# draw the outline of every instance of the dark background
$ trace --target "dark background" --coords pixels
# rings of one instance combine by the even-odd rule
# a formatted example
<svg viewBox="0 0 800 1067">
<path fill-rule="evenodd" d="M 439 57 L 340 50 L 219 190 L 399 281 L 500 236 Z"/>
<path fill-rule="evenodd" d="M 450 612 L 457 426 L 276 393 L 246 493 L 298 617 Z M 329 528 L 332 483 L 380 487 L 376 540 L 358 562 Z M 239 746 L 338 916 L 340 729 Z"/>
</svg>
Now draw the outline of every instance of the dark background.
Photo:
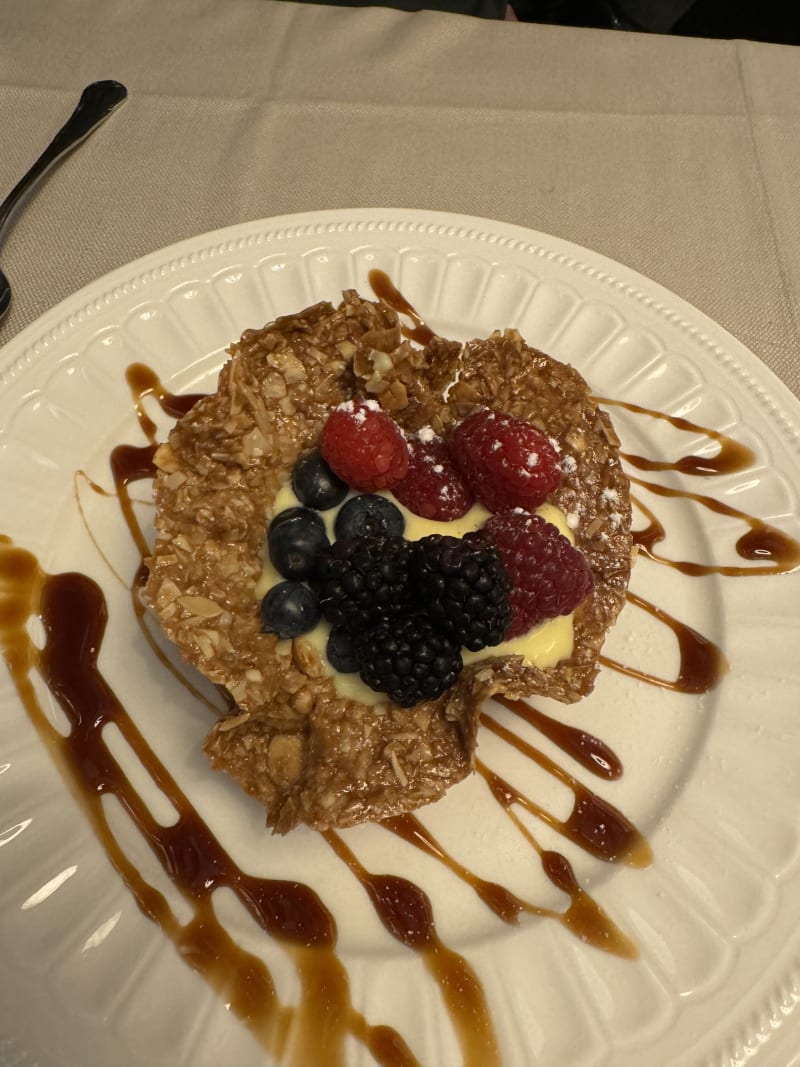
<svg viewBox="0 0 800 1067">
<path fill-rule="evenodd" d="M 510 0 L 520 21 L 557 24 L 717 38 L 739 38 L 787 44 L 800 44 L 800 7 L 795 0 L 693 0 L 574 0 Z"/>
<path fill-rule="evenodd" d="M 308 0 L 312 2 L 354 7 L 385 6 L 411 11 L 430 9 L 494 19 L 505 18 L 509 2 L 519 21 L 617 30 L 725 39 L 739 38 L 785 44 L 800 45 L 800 3 L 796 0 Z"/>
</svg>

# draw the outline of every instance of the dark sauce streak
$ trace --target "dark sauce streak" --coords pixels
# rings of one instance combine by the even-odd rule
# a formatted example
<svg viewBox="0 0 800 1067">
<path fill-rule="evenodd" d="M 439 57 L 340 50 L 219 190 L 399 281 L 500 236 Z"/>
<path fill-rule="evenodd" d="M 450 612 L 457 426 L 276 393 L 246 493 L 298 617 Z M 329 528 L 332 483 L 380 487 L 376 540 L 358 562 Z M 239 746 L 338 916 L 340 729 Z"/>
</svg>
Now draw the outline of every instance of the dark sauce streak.
<svg viewBox="0 0 800 1067">
<path fill-rule="evenodd" d="M 648 481 L 632 476 L 631 482 L 657 495 L 690 500 L 711 511 L 737 520 L 747 525 L 750 529 L 735 542 L 735 549 L 739 557 L 762 564 L 754 567 L 709 564 L 671 560 L 656 553 L 654 547 L 666 537 L 665 527 L 638 498 L 635 503 L 649 521 L 647 526 L 634 532 L 634 542 L 642 553 L 654 561 L 693 577 L 716 574 L 732 577 L 745 577 L 789 572 L 800 566 L 800 543 L 759 518 L 709 496 Z M 629 402 L 605 398 L 595 398 L 600 404 L 620 407 L 632 413 L 667 422 L 679 430 L 708 438 L 719 443 L 719 450 L 714 456 L 686 455 L 674 461 L 663 461 L 629 453 L 621 453 L 626 462 L 637 469 L 657 472 L 672 471 L 691 476 L 709 477 L 742 472 L 754 464 L 755 456 L 752 450 L 724 433 L 688 420 Z"/>
<path fill-rule="evenodd" d="M 690 500 L 715 513 L 736 519 L 750 527 L 735 543 L 736 552 L 741 558 L 759 562 L 757 566 L 702 564 L 692 561 L 678 561 L 667 559 L 656 552 L 654 547 L 667 537 L 665 528 L 652 511 L 638 498 L 633 498 L 635 504 L 648 520 L 648 526 L 633 532 L 634 541 L 640 552 L 654 561 L 671 567 L 693 577 L 714 574 L 731 577 L 747 577 L 786 573 L 800 567 L 800 543 L 762 520 L 712 497 L 632 477 L 631 482 L 656 495 Z"/>
<path fill-rule="evenodd" d="M 155 473 L 153 459 L 156 449 L 155 444 L 140 446 L 122 444 L 115 447 L 110 454 L 110 466 L 118 500 L 125 522 L 133 538 L 141 558 L 149 556 L 149 547 L 142 533 L 133 511 L 133 505 L 128 488 L 132 482 L 152 478 Z"/>
<path fill-rule="evenodd" d="M 430 899 L 421 888 L 405 878 L 392 875 L 378 875 L 368 872 L 338 833 L 328 830 L 323 836 L 339 858 L 343 860 L 366 891 L 377 914 L 387 931 L 404 945 L 419 952 L 423 961 L 439 986 L 450 1017 L 454 1023 L 465 1067 L 499 1067 L 500 1062 L 493 1024 L 482 988 L 472 968 L 462 956 L 447 948 L 437 935 Z"/>
<path fill-rule="evenodd" d="M 516 923 L 521 912 L 541 914 L 541 910 L 522 900 L 501 884 L 483 879 L 453 857 L 434 837 L 415 815 L 407 813 L 383 820 L 381 825 L 403 840 L 438 861 L 474 890 L 480 899 L 503 921 L 510 924 Z"/>
<path fill-rule="evenodd" d="M 631 465 L 643 470 L 656 471 L 674 471 L 693 476 L 714 476 L 738 472 L 746 469 L 754 463 L 755 455 L 749 448 L 722 432 L 705 427 L 679 416 L 674 416 L 629 402 L 606 398 L 595 398 L 600 405 L 616 406 L 633 413 L 668 422 L 677 429 L 706 437 L 717 442 L 721 448 L 714 456 L 686 455 L 675 461 L 662 461 L 628 453 L 622 453 L 623 458 Z"/>
<path fill-rule="evenodd" d="M 633 824 L 619 811 L 566 772 L 561 766 L 497 721 L 484 713 L 481 717 L 481 725 L 568 787 L 574 796 L 573 810 L 566 822 L 558 820 L 520 791 L 495 775 L 492 780 L 502 789 L 503 807 L 516 803 L 589 853 L 607 862 L 620 862 L 633 867 L 646 867 L 652 862 L 652 853 L 649 845 Z"/>
<path fill-rule="evenodd" d="M 558 921 L 583 941 L 612 954 L 628 959 L 636 959 L 640 955 L 637 946 L 623 933 L 590 895 L 579 885 L 569 862 L 563 855 L 551 850 L 543 850 L 530 831 L 520 820 L 513 809 L 518 804 L 528 809 L 528 799 L 478 759 L 475 770 L 485 779 L 492 795 L 520 833 L 539 855 L 543 871 L 550 881 L 569 896 L 570 902 L 565 912 L 553 912 L 538 908 L 538 914 L 546 915 Z"/>
<path fill-rule="evenodd" d="M 145 915 L 152 919 L 172 941 L 186 962 L 223 996 L 268 1052 L 298 1067 L 322 1060 L 333 1067 L 344 1064 L 345 1039 L 349 1033 L 365 1044 L 383 1067 L 411 1067 L 417 1062 L 399 1035 L 385 1027 L 371 1027 L 351 1005 L 347 975 L 335 952 L 336 929 L 333 917 L 313 890 L 298 882 L 254 877 L 243 872 L 220 845 L 136 727 L 98 669 L 97 661 L 108 616 L 101 588 L 83 574 L 44 575 L 33 556 L 0 537 L 0 643 L 15 684 L 31 720 L 89 820 L 104 849 Z M 237 946 L 216 918 L 211 895 L 219 887 L 230 888 L 262 929 L 293 959 L 301 987 L 299 1004 L 287 1007 L 278 999 L 269 970 L 261 960 Z M 152 888 L 126 857 L 105 818 L 102 796 L 115 795 L 193 912 L 189 923 L 179 924 L 162 894 Z M 104 726 L 113 723 L 178 812 L 178 821 L 169 827 L 158 824 L 102 739 Z M 37 669 L 69 719 L 70 733 L 63 737 L 48 721 L 31 684 L 31 670 Z M 38 652 L 25 629 L 28 617 L 39 613 L 47 640 Z"/>
<path fill-rule="evenodd" d="M 143 402 L 147 396 L 153 396 L 166 415 L 177 420 L 187 413 L 206 394 L 175 394 L 166 390 L 156 373 L 143 363 L 133 363 L 126 370 L 126 380 L 130 388 L 141 429 L 148 440 L 153 442 L 157 427 L 145 412 Z"/>
<path fill-rule="evenodd" d="M 434 332 L 425 323 L 417 311 L 394 285 L 386 273 L 378 269 L 374 269 L 369 272 L 368 281 L 376 297 L 399 314 L 404 315 L 412 320 L 413 327 L 401 326 L 402 334 L 408 339 L 416 342 L 423 346 L 428 344 L 435 336 Z"/>
<path fill-rule="evenodd" d="M 107 620 L 105 601 L 99 586 L 81 574 L 69 573 L 48 577 L 43 584 L 39 613 L 47 636 L 37 664 L 44 681 L 68 717 L 72 731 L 63 741 L 77 780 L 87 784 L 92 794 L 115 794 L 157 854 L 167 874 L 187 896 L 200 900 L 222 885 L 236 892 L 259 925 L 271 936 L 305 945 L 331 946 L 336 942 L 333 918 L 313 891 L 299 883 L 251 878 L 240 871 L 206 826 L 136 727 L 100 673 L 97 661 Z M 167 794 L 179 813 L 178 822 L 164 828 L 147 811 L 105 744 L 101 731 L 107 723 L 114 723 L 157 783 Z"/>
<path fill-rule="evenodd" d="M 601 655 L 600 660 L 601 664 L 618 672 L 655 686 L 689 694 L 703 694 L 717 686 L 729 669 L 729 664 L 721 649 L 698 632 L 654 604 L 628 590 L 626 597 L 628 602 L 645 611 L 672 631 L 678 643 L 680 655 L 680 664 L 677 678 L 673 680 L 664 679 L 636 668 L 625 665 Z"/>
<path fill-rule="evenodd" d="M 501 885 L 483 880 L 457 861 L 437 843 L 414 815 L 403 815 L 385 821 L 381 824 L 402 839 L 438 860 L 464 882 L 472 887 L 483 902 L 506 923 L 517 923 L 520 912 L 555 920 L 587 944 L 624 958 L 638 958 L 636 947 L 588 894 L 580 887 L 568 862 L 560 853 L 542 851 L 530 834 L 510 812 L 516 796 L 503 780 L 481 765 L 478 769 L 489 785 L 492 795 L 511 818 L 516 827 L 539 854 L 543 869 L 550 881 L 570 896 L 570 905 L 566 911 L 555 911 L 523 900 Z"/>
<path fill-rule="evenodd" d="M 479 760 L 476 769 L 486 780 L 493 798 L 511 818 L 517 828 L 540 855 L 543 869 L 550 880 L 570 896 L 570 905 L 565 912 L 552 911 L 522 899 L 500 884 L 484 880 L 454 858 L 413 815 L 407 814 L 384 820 L 381 825 L 439 862 L 472 888 L 483 902 L 504 922 L 516 923 L 521 912 L 555 919 L 586 943 L 625 958 L 637 958 L 637 948 L 599 906 L 579 885 L 566 858 L 553 851 L 544 852 L 528 831 L 513 814 L 512 808 L 518 804 L 560 831 L 574 843 L 605 860 L 623 862 L 639 867 L 652 863 L 652 853 L 645 839 L 618 810 L 571 778 L 550 761 L 546 761 L 555 773 L 573 789 L 575 804 L 570 818 L 564 823 L 555 820 Z M 523 754 L 540 762 L 540 755 L 511 734 L 509 739 Z"/>
<path fill-rule="evenodd" d="M 593 735 L 579 728 L 570 726 L 546 715 L 523 700 L 515 700 L 500 694 L 494 694 L 493 699 L 531 725 L 574 759 L 587 770 L 596 775 L 608 780 L 618 779 L 623 773 L 622 761 L 605 742 Z"/>
</svg>

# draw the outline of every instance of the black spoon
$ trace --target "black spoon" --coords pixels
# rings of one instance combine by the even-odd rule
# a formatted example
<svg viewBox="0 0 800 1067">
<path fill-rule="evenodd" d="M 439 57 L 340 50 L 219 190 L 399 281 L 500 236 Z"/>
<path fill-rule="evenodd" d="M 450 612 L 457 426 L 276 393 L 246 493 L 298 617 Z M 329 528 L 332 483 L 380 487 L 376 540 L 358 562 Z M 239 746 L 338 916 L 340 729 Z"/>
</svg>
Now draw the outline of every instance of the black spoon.
<svg viewBox="0 0 800 1067">
<path fill-rule="evenodd" d="M 116 81 L 106 80 L 92 83 L 85 88 L 73 113 L 48 146 L 26 174 L 15 186 L 0 206 L 0 243 L 13 213 L 24 196 L 64 155 L 83 140 L 124 101 L 127 95 L 126 87 Z M 8 309 L 11 299 L 11 286 L 5 274 L 0 269 L 0 321 Z"/>
</svg>

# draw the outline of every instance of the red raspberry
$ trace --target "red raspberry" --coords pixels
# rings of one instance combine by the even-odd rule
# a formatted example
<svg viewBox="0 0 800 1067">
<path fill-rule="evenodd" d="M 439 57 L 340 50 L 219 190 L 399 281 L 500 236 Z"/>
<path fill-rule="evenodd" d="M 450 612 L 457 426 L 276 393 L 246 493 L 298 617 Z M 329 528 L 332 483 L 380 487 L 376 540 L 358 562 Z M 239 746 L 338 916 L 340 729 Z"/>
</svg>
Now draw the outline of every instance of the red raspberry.
<svg viewBox="0 0 800 1067">
<path fill-rule="evenodd" d="M 456 463 L 465 475 L 477 498 L 492 512 L 518 507 L 531 511 L 539 507 L 558 486 L 561 478 L 557 452 L 547 437 L 528 422 L 505 413 L 482 409 L 469 415 L 452 432 L 448 444 Z"/>
<path fill-rule="evenodd" d="M 409 464 L 406 476 L 392 488 L 397 500 L 415 514 L 430 520 L 441 521 L 451 521 L 464 515 L 472 505 L 474 500 L 472 492 L 460 471 L 455 465 L 443 440 L 439 438 L 423 439 L 418 437 L 409 441 Z"/>
<path fill-rule="evenodd" d="M 320 449 L 325 460 L 335 473 L 352 488 L 362 492 L 373 492 L 392 487 L 405 476 L 408 468 L 408 447 L 403 433 L 391 418 L 382 411 L 375 401 L 349 401 L 332 410 L 325 423 L 320 440 Z"/>
<path fill-rule="evenodd" d="M 505 639 L 521 635 L 542 621 L 571 613 L 594 589 L 594 576 L 585 558 L 553 524 L 520 509 L 493 514 L 483 526 L 481 532 L 499 551 L 508 572 L 511 583 L 510 600 L 513 615 Z"/>
</svg>

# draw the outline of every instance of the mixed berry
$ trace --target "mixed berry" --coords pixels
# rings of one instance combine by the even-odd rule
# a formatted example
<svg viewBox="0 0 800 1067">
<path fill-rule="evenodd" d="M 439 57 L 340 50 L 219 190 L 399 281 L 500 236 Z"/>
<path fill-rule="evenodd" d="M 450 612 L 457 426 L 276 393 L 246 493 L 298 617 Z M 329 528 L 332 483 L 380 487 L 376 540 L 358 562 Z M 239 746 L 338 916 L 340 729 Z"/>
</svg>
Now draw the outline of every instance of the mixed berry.
<svg viewBox="0 0 800 1067">
<path fill-rule="evenodd" d="M 465 475 L 478 500 L 492 512 L 516 508 L 532 511 L 543 504 L 559 485 L 561 477 L 558 455 L 550 439 L 529 423 L 502 412 L 480 409 L 470 414 L 455 428 L 447 443 L 457 465 Z"/>
<path fill-rule="evenodd" d="M 506 634 L 507 639 L 522 635 L 541 622 L 573 611 L 594 588 L 593 574 L 583 556 L 556 527 L 539 516 L 519 509 L 494 514 L 488 518 L 482 529 L 484 536 L 499 549 L 510 580 L 511 623 Z"/>
<path fill-rule="evenodd" d="M 408 467 L 408 445 L 402 431 L 393 420 L 384 414 L 375 402 L 349 401 L 331 411 L 323 428 L 320 441 L 320 451 L 334 472 L 353 489 L 363 492 L 372 492 L 390 488 L 406 475 Z"/>
<path fill-rule="evenodd" d="M 300 505 L 278 512 L 266 533 L 269 558 L 282 580 L 270 589 L 261 603 L 262 629 L 287 639 L 309 632 L 323 619 L 331 625 L 326 654 L 335 671 L 358 674 L 367 685 L 404 707 L 438 696 L 452 686 L 463 666 L 462 648 L 475 652 L 525 633 L 544 620 L 571 613 L 593 589 L 594 578 L 584 557 L 557 528 L 533 513 L 561 483 L 560 459 L 552 441 L 529 423 L 505 413 L 482 409 L 469 415 L 443 440 L 428 429 L 411 438 L 373 401 L 350 401 L 334 409 L 325 421 L 318 448 L 302 456 L 293 470 L 292 486 Z M 382 492 L 389 493 L 412 514 L 445 523 L 462 517 L 477 500 L 492 513 L 480 529 L 459 537 L 435 533 L 417 540 L 406 539 L 404 513 Z M 321 513 L 336 508 L 331 540 Z"/>
<path fill-rule="evenodd" d="M 310 578 L 314 574 L 319 560 L 330 548 L 330 542 L 322 519 L 318 511 L 306 506 L 298 506 L 281 511 L 272 521 L 268 530 L 267 545 L 270 560 L 279 574 L 288 579 L 300 581 Z"/>
<path fill-rule="evenodd" d="M 410 439 L 408 443 L 409 460 L 406 475 L 392 487 L 393 494 L 397 500 L 415 514 L 433 521 L 451 521 L 460 518 L 468 512 L 475 502 L 474 493 L 467 479 L 456 465 L 447 444 L 439 437 L 425 434 L 423 438 Z"/>
</svg>

